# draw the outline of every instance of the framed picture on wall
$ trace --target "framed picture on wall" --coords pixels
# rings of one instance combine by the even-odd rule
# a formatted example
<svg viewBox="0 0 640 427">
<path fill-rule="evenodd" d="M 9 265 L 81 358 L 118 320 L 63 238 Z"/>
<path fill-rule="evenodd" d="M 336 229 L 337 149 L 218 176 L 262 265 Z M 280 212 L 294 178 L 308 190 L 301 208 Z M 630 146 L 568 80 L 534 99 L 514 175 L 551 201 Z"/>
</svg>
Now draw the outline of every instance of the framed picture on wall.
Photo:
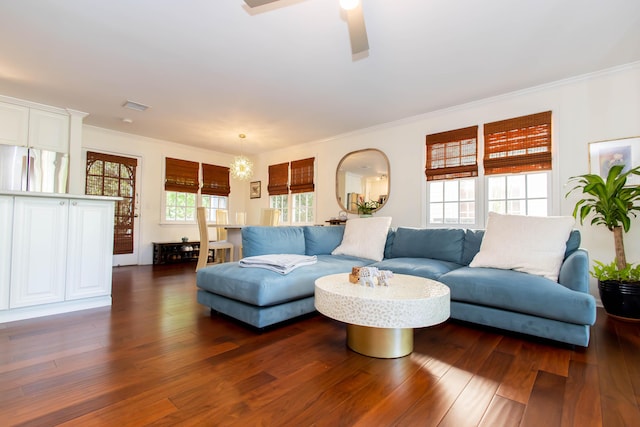
<svg viewBox="0 0 640 427">
<path fill-rule="evenodd" d="M 250 197 L 251 199 L 260 198 L 261 196 L 261 181 L 252 181 L 254 182 L 250 182 Z"/>
<path fill-rule="evenodd" d="M 624 171 L 640 165 L 640 137 L 627 138 L 614 140 L 601 141 L 589 143 L 589 157 L 590 173 L 599 175 L 605 180 L 611 167 L 616 165 L 625 164 Z M 632 175 L 627 178 L 627 184 L 640 185 L 640 176 Z"/>
</svg>

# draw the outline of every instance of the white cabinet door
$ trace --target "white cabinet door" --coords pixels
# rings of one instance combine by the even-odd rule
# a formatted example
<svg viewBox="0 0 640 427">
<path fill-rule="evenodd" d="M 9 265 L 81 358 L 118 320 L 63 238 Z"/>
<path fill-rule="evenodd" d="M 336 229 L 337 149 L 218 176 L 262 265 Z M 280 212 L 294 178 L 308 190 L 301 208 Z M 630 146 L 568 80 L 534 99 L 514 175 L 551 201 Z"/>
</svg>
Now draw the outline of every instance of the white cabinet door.
<svg viewBox="0 0 640 427">
<path fill-rule="evenodd" d="M 13 197 L 7 196 L 0 196 L 0 285 L 0 310 L 9 309 L 10 270 L 11 260 L 12 225 L 13 225 Z"/>
<path fill-rule="evenodd" d="M 12 251 L 10 295 L 10 308 L 14 308 L 63 301 L 65 294 L 68 212 L 68 199 L 46 198 L 15 197 L 14 204 L 14 221 Z"/>
<path fill-rule="evenodd" d="M 27 107 L 6 103 L 0 103 L 0 144 L 14 145 L 19 146 L 27 146 L 28 134 L 29 109 Z"/>
<path fill-rule="evenodd" d="M 67 115 L 34 109 L 30 109 L 29 118 L 29 136 L 28 138 L 30 147 L 63 153 L 69 153 L 69 116 Z"/>
<path fill-rule="evenodd" d="M 66 299 L 71 300 L 111 294 L 113 233 L 114 221 L 114 203 L 83 200 L 71 200 L 69 211 L 69 228 Z"/>
</svg>

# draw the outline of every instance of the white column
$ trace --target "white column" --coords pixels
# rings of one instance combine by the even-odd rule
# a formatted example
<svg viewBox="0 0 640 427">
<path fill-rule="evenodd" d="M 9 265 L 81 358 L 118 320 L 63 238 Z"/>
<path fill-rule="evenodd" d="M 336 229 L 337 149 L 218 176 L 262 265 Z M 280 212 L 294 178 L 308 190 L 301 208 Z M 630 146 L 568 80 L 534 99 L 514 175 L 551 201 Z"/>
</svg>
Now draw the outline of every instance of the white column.
<svg viewBox="0 0 640 427">
<path fill-rule="evenodd" d="M 83 119 L 89 114 L 79 111 L 66 109 L 70 116 L 69 147 L 69 194 L 85 194 L 85 166 L 86 160 L 82 154 L 82 131 Z"/>
</svg>

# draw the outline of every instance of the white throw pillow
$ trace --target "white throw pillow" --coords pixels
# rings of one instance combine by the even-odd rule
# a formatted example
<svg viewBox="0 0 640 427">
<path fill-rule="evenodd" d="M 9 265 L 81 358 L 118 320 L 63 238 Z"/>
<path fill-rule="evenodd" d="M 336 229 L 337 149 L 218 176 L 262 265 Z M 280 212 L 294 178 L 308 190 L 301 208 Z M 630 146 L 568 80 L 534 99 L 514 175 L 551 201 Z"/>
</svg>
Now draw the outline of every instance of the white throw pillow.
<svg viewBox="0 0 640 427">
<path fill-rule="evenodd" d="M 392 217 L 369 217 L 367 218 L 357 218 L 349 219 L 346 223 L 342 241 L 341 244 L 332 251 L 332 255 L 348 255 L 378 261 L 383 259 L 387 236 Z"/>
<path fill-rule="evenodd" d="M 518 215 L 502 215 L 490 211 L 484 236 L 481 245 L 480 250 L 469 265 L 471 267 L 488 267 L 515 270 L 545 277 L 552 280 L 557 281 L 559 272 L 564 256 L 567 241 L 575 223 L 575 219 L 569 216 L 547 217 L 522 216 Z"/>
</svg>

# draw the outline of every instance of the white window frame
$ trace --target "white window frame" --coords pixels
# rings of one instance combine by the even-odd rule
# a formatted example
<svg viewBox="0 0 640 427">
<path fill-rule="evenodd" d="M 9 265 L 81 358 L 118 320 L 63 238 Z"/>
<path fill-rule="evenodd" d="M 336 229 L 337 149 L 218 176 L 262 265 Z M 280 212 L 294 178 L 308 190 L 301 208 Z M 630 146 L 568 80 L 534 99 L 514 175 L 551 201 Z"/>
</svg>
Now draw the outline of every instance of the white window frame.
<svg viewBox="0 0 640 427">
<path fill-rule="evenodd" d="M 296 193 L 292 193 L 281 195 L 269 196 L 269 207 L 280 210 L 280 224 L 304 225 L 315 224 L 315 203 L 316 197 L 315 192 Z M 308 216 L 308 221 L 299 221 L 300 209 L 297 205 L 298 204 L 297 200 L 302 197 L 312 197 L 311 213 Z"/>
<path fill-rule="evenodd" d="M 229 205 L 229 196 L 202 195 L 200 189 L 195 193 L 173 191 L 169 191 L 162 189 L 162 200 L 160 224 L 197 224 L 196 211 L 196 207 L 201 206 L 205 206 L 206 219 L 207 223 L 216 223 L 216 209 L 228 209 Z M 167 203 L 169 193 L 183 194 L 187 197 L 194 197 L 195 201 L 195 205 L 189 205 L 184 208 L 190 212 L 185 212 L 185 219 L 169 219 L 167 216 L 168 203 Z M 198 181 L 201 188 L 203 178 L 202 163 L 198 161 Z M 214 206 L 211 206 L 210 200 L 215 200 Z M 162 172 L 166 175 L 166 170 Z M 191 208 L 193 214 L 191 218 Z"/>
<path fill-rule="evenodd" d="M 307 192 L 303 193 L 290 194 L 291 208 L 291 223 L 294 224 L 306 225 L 314 223 L 315 213 L 315 192 Z M 303 198 L 307 198 L 307 202 L 304 206 L 300 206 Z M 305 214 L 305 210 L 311 210 Z M 310 198 L 310 207 L 308 203 L 309 200 Z"/>
<path fill-rule="evenodd" d="M 288 223 L 289 207 L 289 194 L 283 194 L 281 195 L 277 195 L 269 196 L 269 208 L 280 209 L 280 223 Z"/>
<path fill-rule="evenodd" d="M 198 198 L 198 194 L 194 193 L 171 191 L 163 190 L 163 202 L 161 222 L 167 224 L 196 224 L 196 210 Z M 193 205 L 186 203 L 182 206 L 176 204 L 176 209 L 185 209 L 185 216 L 181 219 L 172 219 L 167 217 L 167 210 L 171 207 L 168 203 L 169 193 L 176 193 L 176 198 L 180 198 L 183 194 L 185 198 L 189 198 L 193 197 Z"/>
<path fill-rule="evenodd" d="M 480 203 L 478 203 L 479 197 L 479 181 L 477 177 L 470 177 L 468 178 L 461 178 L 442 180 L 427 181 L 427 226 L 432 228 L 453 227 L 473 228 L 477 226 L 479 222 L 479 214 L 478 210 Z M 474 203 L 473 212 L 474 217 L 472 222 L 463 222 L 460 220 L 461 204 L 470 202 Z M 465 199 L 461 200 L 460 187 L 462 181 L 473 182 L 473 189 L 474 197 L 471 199 Z M 455 205 L 457 212 L 457 222 L 445 222 L 447 205 L 451 206 Z M 457 194 L 455 199 L 451 198 L 447 201 L 445 193 L 445 187 L 453 184 L 457 186 Z M 441 205 L 442 209 L 442 222 L 432 222 L 432 213 L 436 206 L 434 205 Z M 443 186 L 442 200 L 432 201 L 432 194 L 434 187 L 439 185 Z"/>
<path fill-rule="evenodd" d="M 546 170 L 544 171 L 538 171 L 524 172 L 516 174 L 484 175 L 472 178 L 463 178 L 452 180 L 442 180 L 442 182 L 470 179 L 475 181 L 475 223 L 445 223 L 447 222 L 435 223 L 431 223 L 431 207 L 432 203 L 441 203 L 431 201 L 431 183 L 439 181 L 426 181 L 426 191 L 427 195 L 426 212 L 426 227 L 431 228 L 456 227 L 469 228 L 483 228 L 491 205 L 490 195 L 489 179 L 503 177 L 505 181 L 513 177 L 524 176 L 527 180 L 530 175 L 542 174 L 546 175 L 546 197 L 531 197 L 527 194 L 522 197 L 506 197 L 505 200 L 524 200 L 526 206 L 529 201 L 538 199 L 546 201 L 546 212 L 535 211 L 533 215 L 542 216 L 548 216 L 553 214 L 554 198 L 555 194 L 552 185 L 556 176 L 553 170 Z M 530 213 L 527 208 L 526 214 Z"/>
<path fill-rule="evenodd" d="M 205 209 L 205 218 L 208 223 L 217 223 L 217 218 L 216 213 L 218 209 L 224 209 L 228 210 L 228 196 L 206 195 L 201 195 L 201 204 Z"/>
<path fill-rule="evenodd" d="M 553 179 L 553 174 L 550 169 L 545 171 L 538 171 L 524 172 L 516 174 L 486 175 L 485 182 L 486 196 L 484 197 L 485 203 L 485 213 L 490 212 L 492 202 L 500 201 L 504 201 L 505 210 L 495 211 L 503 214 L 515 214 L 541 216 L 547 216 L 551 215 L 552 209 L 552 197 L 553 197 L 551 184 Z M 546 176 L 546 193 L 545 197 L 530 196 L 528 181 L 535 175 L 542 175 Z M 525 177 L 524 195 L 514 196 L 510 197 L 508 188 L 508 181 L 520 177 Z M 489 179 L 504 179 L 505 183 L 505 191 L 504 198 L 492 198 Z M 532 210 L 530 202 L 538 200 L 543 200 L 547 203 L 544 212 L 537 210 Z M 509 201 L 524 201 L 524 212 L 520 211 L 514 211 L 509 208 Z"/>
</svg>

